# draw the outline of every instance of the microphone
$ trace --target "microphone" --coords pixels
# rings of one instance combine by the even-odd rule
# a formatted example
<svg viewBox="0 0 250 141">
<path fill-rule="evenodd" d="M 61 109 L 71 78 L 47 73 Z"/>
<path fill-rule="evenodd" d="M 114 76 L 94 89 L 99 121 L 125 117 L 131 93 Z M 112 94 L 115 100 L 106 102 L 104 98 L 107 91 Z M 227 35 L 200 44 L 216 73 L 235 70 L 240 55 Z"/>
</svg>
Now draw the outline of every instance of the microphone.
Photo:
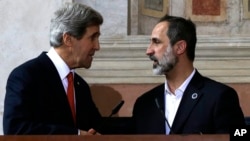
<svg viewBox="0 0 250 141">
<path fill-rule="evenodd" d="M 121 100 L 123 101 L 119 101 L 121 102 L 115 106 L 112 111 L 110 115 L 106 118 L 105 117 L 105 121 L 103 121 L 101 125 L 97 128 L 97 130 L 98 132 L 101 128 L 102 130 L 103 125 L 106 125 L 103 123 L 106 123 L 108 119 L 112 117 L 112 116 L 118 112 L 123 105 L 124 104 L 124 100 Z"/>
<path fill-rule="evenodd" d="M 124 104 L 124 100 L 123 100 L 116 106 L 115 107 L 112 111 L 110 115 L 107 117 L 110 117 L 118 112 L 123 105 Z"/>
<path fill-rule="evenodd" d="M 160 111 L 161 115 L 164 117 L 165 121 L 166 122 L 168 127 L 169 127 L 169 134 L 173 133 L 170 125 L 166 117 L 165 116 L 164 111 L 163 113 L 163 109 L 164 108 L 160 107 L 160 105 L 157 98 L 155 98 L 155 102 L 157 107 Z"/>
</svg>

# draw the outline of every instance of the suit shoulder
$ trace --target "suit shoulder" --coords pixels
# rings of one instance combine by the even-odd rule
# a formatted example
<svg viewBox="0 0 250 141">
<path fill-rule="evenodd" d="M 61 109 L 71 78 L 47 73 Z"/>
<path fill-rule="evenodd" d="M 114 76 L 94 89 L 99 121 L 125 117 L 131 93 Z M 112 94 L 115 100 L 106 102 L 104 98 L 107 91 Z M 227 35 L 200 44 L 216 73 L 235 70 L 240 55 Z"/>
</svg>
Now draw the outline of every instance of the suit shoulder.
<svg viewBox="0 0 250 141">
<path fill-rule="evenodd" d="M 13 69 L 15 70 L 24 68 L 27 69 L 33 69 L 31 68 L 35 69 L 37 67 L 41 67 L 41 63 L 45 61 L 45 58 L 49 59 L 47 58 L 49 57 L 46 57 L 45 53 L 42 53 L 41 55 L 35 58 L 28 60 L 25 62 L 21 64 L 15 68 Z"/>
<path fill-rule="evenodd" d="M 138 101 L 142 99 L 153 99 L 159 95 L 164 93 L 164 84 L 161 84 L 157 86 L 146 92 L 137 98 L 137 102 Z"/>
<path fill-rule="evenodd" d="M 236 91 L 233 89 L 233 88 L 221 82 L 211 79 L 207 77 L 204 77 L 205 81 L 204 80 L 205 86 L 212 88 L 210 89 L 219 89 L 217 90 L 222 89 L 220 90 L 228 89 Z"/>
<path fill-rule="evenodd" d="M 48 60 L 50 60 L 45 53 L 42 53 L 41 55 L 35 58 L 29 60 L 21 64 L 16 67 L 10 72 L 10 76 L 14 75 L 25 76 L 23 75 L 27 76 L 34 75 L 32 74 L 36 75 L 41 72 L 44 72 L 43 68 L 47 68 L 48 62 Z"/>
</svg>

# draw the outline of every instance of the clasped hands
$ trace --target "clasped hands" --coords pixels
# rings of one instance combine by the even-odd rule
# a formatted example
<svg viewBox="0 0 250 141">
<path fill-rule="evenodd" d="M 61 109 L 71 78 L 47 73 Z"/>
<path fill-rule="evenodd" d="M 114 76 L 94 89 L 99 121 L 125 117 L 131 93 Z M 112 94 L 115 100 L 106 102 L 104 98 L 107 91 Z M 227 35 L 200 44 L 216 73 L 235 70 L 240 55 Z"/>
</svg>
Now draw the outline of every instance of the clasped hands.
<svg viewBox="0 0 250 141">
<path fill-rule="evenodd" d="M 80 131 L 80 135 L 102 135 L 96 131 L 96 130 L 92 128 L 87 131 L 81 130 Z"/>
</svg>

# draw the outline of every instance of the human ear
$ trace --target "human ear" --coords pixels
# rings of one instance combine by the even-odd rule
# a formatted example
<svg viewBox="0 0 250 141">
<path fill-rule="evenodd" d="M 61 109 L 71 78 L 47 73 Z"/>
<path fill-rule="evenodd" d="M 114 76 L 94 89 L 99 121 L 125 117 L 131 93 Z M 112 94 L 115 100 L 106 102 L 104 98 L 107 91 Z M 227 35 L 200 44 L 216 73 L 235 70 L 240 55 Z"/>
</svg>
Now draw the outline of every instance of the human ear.
<svg viewBox="0 0 250 141">
<path fill-rule="evenodd" d="M 183 40 L 181 40 L 176 43 L 177 48 L 177 52 L 176 50 L 177 54 L 183 54 L 186 50 L 187 45 L 185 41 Z"/>
<path fill-rule="evenodd" d="M 67 46 L 71 46 L 72 44 L 72 42 L 71 35 L 70 35 L 67 33 L 63 33 L 63 43 Z"/>
</svg>

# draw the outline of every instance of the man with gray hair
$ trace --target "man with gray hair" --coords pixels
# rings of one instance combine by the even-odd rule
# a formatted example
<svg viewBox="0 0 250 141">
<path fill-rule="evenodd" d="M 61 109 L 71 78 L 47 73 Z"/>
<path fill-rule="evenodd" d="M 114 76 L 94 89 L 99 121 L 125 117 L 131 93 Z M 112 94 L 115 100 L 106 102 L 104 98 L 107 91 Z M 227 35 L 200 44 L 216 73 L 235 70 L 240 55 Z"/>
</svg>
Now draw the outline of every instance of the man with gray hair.
<svg viewBox="0 0 250 141">
<path fill-rule="evenodd" d="M 99 41 L 100 31 L 100 27 L 103 22 L 103 18 L 101 14 L 90 7 L 82 4 L 74 3 L 68 3 L 56 11 L 51 21 L 50 32 L 50 45 L 52 46 L 48 52 L 44 52 L 36 58 L 35 58 L 24 63 L 17 67 L 11 72 L 7 81 L 5 101 L 4 105 L 3 126 L 4 134 L 69 134 L 90 135 L 96 133 L 95 128 L 97 128 L 101 121 L 101 116 L 92 99 L 89 85 L 73 70 L 77 68 L 90 68 L 95 52 L 100 49 Z"/>
</svg>

